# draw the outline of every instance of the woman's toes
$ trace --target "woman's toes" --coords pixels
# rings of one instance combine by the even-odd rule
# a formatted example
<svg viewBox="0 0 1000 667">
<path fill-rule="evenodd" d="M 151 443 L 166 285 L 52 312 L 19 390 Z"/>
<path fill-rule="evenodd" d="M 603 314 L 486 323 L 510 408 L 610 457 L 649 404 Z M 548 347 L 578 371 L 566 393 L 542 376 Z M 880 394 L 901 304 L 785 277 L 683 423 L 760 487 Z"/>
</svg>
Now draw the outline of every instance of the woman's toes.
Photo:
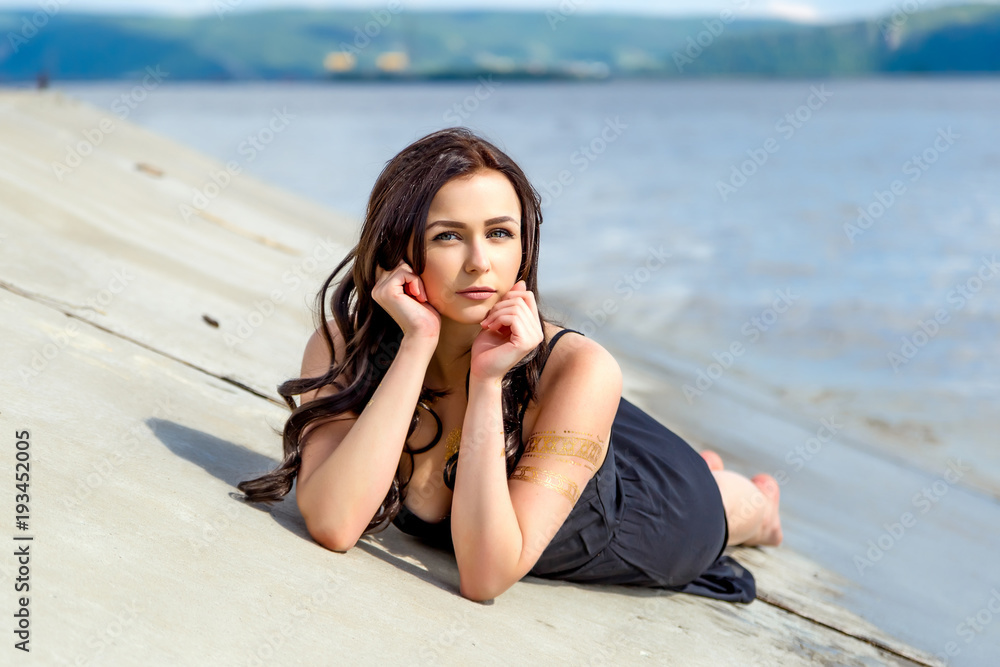
<svg viewBox="0 0 1000 667">
<path fill-rule="evenodd" d="M 778 546 L 783 540 L 783 534 L 781 526 L 779 509 L 780 497 L 780 487 L 775 478 L 767 474 L 758 474 L 751 479 L 752 483 L 758 487 L 765 498 L 771 501 L 757 537 L 754 543 L 759 545 Z"/>
<path fill-rule="evenodd" d="M 766 497 L 773 500 L 777 503 L 780 498 L 780 487 L 775 478 L 769 474 L 761 473 L 750 479 L 756 485 Z"/>
<path fill-rule="evenodd" d="M 716 452 L 709 450 L 705 450 L 699 453 L 707 463 L 710 470 L 713 471 L 719 471 L 724 469 L 724 465 L 722 459 Z"/>
</svg>

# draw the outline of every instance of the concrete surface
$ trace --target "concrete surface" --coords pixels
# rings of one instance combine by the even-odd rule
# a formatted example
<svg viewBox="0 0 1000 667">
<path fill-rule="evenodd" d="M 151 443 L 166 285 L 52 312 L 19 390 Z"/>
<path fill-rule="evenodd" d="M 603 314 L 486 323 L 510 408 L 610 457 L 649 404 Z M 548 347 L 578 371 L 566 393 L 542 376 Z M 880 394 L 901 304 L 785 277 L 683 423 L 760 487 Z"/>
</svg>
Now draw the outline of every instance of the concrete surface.
<svg viewBox="0 0 1000 667">
<path fill-rule="evenodd" d="M 277 434 L 286 413 L 273 388 L 296 373 L 303 344 L 312 329 L 309 308 L 317 287 L 355 238 L 354 222 L 240 174 L 218 189 L 225 166 L 56 93 L 6 92 L 0 94 L 0 335 L 5 361 L 0 377 L 1 479 L 13 479 L 17 432 L 28 431 L 31 499 L 27 531 L 10 527 L 0 567 L 0 611 L 9 619 L 20 607 L 13 585 L 19 575 L 14 548 L 30 543 L 30 653 L 21 653 L 8 629 L 3 664 L 75 665 L 244 664 L 450 664 L 523 662 L 529 664 L 837 665 L 940 664 L 935 658 L 895 640 L 837 604 L 847 582 L 787 548 L 732 550 L 757 576 L 761 599 L 745 606 L 655 591 L 555 583 L 529 578 L 489 604 L 472 603 L 458 596 L 454 559 L 389 528 L 345 555 L 329 552 L 310 540 L 292 496 L 267 512 L 232 499 L 236 482 L 273 467 L 281 448 Z M 74 151 L 80 155 L 79 165 L 59 177 L 53 167 Z M 7 512 L 15 514 L 14 490 L 7 486 Z M 198 191 L 207 197 L 203 212 L 193 205 Z"/>
</svg>

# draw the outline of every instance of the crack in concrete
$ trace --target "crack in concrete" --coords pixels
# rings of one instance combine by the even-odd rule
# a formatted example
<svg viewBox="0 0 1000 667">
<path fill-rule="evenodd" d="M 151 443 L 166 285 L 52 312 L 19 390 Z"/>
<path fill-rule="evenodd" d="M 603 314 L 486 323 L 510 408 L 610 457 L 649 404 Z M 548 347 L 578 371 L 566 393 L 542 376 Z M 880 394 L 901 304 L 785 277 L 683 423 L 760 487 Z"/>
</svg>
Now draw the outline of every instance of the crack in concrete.
<svg viewBox="0 0 1000 667">
<path fill-rule="evenodd" d="M 798 610 L 759 590 L 757 599 L 765 603 L 817 625 L 868 644 L 877 649 L 913 663 L 922 667 L 941 667 L 942 663 L 934 662 L 928 662 L 922 657 L 901 652 L 900 650 L 878 639 L 863 635 L 858 635 Z"/>
<path fill-rule="evenodd" d="M 287 409 L 288 407 L 285 403 L 231 377 L 214 373 L 193 363 L 158 349 L 140 341 L 81 316 L 64 308 L 85 308 L 85 306 L 77 306 L 40 294 L 36 294 L 5 281 L 0 281 L 0 287 L 12 293 L 53 309 L 67 317 L 77 320 L 115 337 L 129 342 L 160 356 L 188 367 L 199 372 L 232 385 L 253 395 L 266 400 Z"/>
</svg>

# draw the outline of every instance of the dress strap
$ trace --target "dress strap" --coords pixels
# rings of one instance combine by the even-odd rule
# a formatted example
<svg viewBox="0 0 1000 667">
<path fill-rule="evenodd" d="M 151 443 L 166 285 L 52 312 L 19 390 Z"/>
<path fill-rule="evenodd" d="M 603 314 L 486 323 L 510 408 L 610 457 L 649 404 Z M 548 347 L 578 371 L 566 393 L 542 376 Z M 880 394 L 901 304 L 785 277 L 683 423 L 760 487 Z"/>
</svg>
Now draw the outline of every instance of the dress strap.
<svg viewBox="0 0 1000 667">
<path fill-rule="evenodd" d="M 552 338 L 549 343 L 548 348 L 550 354 L 555 345 L 561 336 L 567 333 L 576 333 L 580 335 L 585 335 L 581 333 L 582 332 L 566 328 L 568 329 L 563 329 L 555 334 Z"/>
</svg>

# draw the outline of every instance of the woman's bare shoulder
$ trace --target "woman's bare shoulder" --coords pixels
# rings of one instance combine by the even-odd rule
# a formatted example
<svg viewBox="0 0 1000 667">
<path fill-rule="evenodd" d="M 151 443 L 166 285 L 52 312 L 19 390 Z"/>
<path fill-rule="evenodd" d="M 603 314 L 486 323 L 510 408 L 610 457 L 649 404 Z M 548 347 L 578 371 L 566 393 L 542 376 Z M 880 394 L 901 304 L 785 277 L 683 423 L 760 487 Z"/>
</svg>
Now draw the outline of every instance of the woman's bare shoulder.
<svg viewBox="0 0 1000 667">
<path fill-rule="evenodd" d="M 311 335 L 306 344 L 301 367 L 300 377 L 305 378 L 319 377 L 327 373 L 330 369 L 333 362 L 324 330 L 320 328 L 315 330 Z M 344 360 L 346 352 L 346 343 L 335 321 L 331 319 L 326 322 L 326 331 L 332 340 L 334 348 L 334 357 L 339 363 Z M 337 392 L 336 388 L 328 384 L 319 390 L 315 390 L 303 393 L 301 397 L 301 404 Z"/>
<path fill-rule="evenodd" d="M 614 357 L 598 342 L 586 336 L 571 331 L 560 337 L 556 344 L 552 349 L 540 379 L 539 394 L 544 395 L 547 389 L 567 383 L 581 381 L 602 383 L 610 388 L 617 386 L 619 393 L 622 380 L 622 371 Z M 546 340 L 550 341 L 563 327 L 546 323 Z"/>
</svg>

